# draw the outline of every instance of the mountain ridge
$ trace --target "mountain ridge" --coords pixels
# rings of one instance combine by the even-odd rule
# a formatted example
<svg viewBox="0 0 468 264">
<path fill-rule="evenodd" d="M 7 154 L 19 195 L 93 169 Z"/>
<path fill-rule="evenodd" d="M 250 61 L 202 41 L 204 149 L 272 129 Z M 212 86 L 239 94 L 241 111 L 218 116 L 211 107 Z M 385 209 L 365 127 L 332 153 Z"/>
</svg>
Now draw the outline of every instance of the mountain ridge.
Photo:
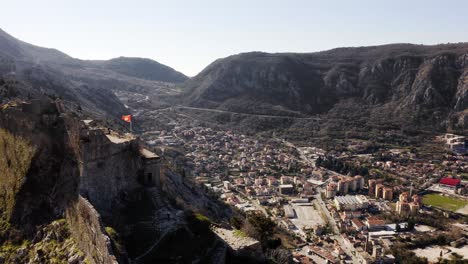
<svg viewBox="0 0 468 264">
<path fill-rule="evenodd" d="M 335 109 L 346 100 L 355 100 L 357 104 L 364 104 L 371 110 L 386 106 L 392 110 L 386 110 L 385 114 L 399 118 L 404 123 L 411 119 L 418 119 L 419 114 L 429 111 L 444 112 L 439 117 L 426 123 L 435 122 L 442 127 L 447 127 L 445 120 L 460 115 L 464 127 L 466 115 L 463 111 L 468 107 L 468 43 L 427 45 L 398 44 L 352 48 L 340 48 L 327 51 L 308 53 L 271 53 L 255 52 L 238 54 L 217 60 L 208 66 L 199 74 L 181 85 L 184 91 L 181 100 L 189 106 L 228 110 L 239 112 L 262 114 L 274 112 L 286 115 L 298 111 L 306 115 L 327 114 Z"/>
<path fill-rule="evenodd" d="M 107 60 L 85 60 L 74 58 L 59 50 L 52 48 L 46 48 L 27 43 L 12 36 L 0 28 L 0 54 L 12 57 L 16 59 L 24 59 L 38 63 L 51 63 L 63 66 L 101 67 L 110 70 L 117 69 L 116 73 L 118 73 L 132 77 L 138 77 L 144 79 L 159 81 L 176 82 L 185 81 L 188 77 L 170 67 L 148 58 L 130 57 L 121 56 Z M 125 68 L 118 64 L 123 63 L 129 64 L 132 63 L 147 63 L 143 66 L 153 67 L 152 68 L 146 69 L 140 66 L 140 70 L 144 70 L 148 74 L 136 76 L 136 72 Z M 163 72 L 158 72 L 159 69 Z"/>
<path fill-rule="evenodd" d="M 163 82 L 180 82 L 188 78 L 171 68 L 150 59 L 132 58 L 121 58 L 105 61 L 86 61 L 73 58 L 58 50 L 40 47 L 22 41 L 12 36 L 0 29 L 0 78 L 3 84 L 0 88 L 0 94 L 8 95 L 0 99 L 0 103 L 19 97 L 35 97 L 41 95 L 59 97 L 70 102 L 67 106 L 74 104 L 76 109 L 83 109 L 89 116 L 107 116 L 118 117 L 129 112 L 114 94 L 114 90 L 142 88 L 149 90 L 154 89 Z"/>
</svg>

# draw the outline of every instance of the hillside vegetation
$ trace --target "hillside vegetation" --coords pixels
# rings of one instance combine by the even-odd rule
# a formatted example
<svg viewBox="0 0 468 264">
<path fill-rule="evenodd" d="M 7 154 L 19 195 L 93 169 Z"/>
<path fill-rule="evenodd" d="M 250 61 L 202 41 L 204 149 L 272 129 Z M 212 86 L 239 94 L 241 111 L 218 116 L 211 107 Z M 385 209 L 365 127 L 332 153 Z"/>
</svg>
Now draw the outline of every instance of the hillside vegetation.
<svg viewBox="0 0 468 264">
<path fill-rule="evenodd" d="M 30 167 L 31 162 L 34 155 L 34 149 L 27 140 L 20 137 L 15 136 L 8 132 L 0 128 L 0 206 L 3 212 L 8 218 L 11 216 L 16 194 L 19 192 L 25 177 Z"/>
</svg>

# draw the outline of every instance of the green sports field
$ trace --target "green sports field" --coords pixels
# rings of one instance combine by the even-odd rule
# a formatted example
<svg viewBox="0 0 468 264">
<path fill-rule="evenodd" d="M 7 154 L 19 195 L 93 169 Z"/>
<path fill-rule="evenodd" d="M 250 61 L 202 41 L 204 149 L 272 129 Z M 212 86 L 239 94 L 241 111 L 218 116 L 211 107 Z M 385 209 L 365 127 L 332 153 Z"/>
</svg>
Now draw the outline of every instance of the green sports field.
<svg viewBox="0 0 468 264">
<path fill-rule="evenodd" d="M 468 201 L 464 201 L 464 200 L 452 197 L 449 197 L 438 194 L 428 194 L 423 196 L 423 202 L 424 204 L 433 206 L 452 211 L 456 211 L 468 205 Z"/>
</svg>

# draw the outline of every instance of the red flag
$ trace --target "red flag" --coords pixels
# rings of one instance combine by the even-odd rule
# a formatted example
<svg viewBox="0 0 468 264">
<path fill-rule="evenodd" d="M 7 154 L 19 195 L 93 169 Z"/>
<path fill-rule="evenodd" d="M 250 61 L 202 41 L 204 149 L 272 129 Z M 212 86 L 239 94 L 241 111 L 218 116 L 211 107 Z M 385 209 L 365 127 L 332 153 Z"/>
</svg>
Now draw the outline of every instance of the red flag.
<svg viewBox="0 0 468 264">
<path fill-rule="evenodd" d="M 130 123 L 132 120 L 132 116 L 130 115 L 124 115 L 120 118 L 124 121 Z"/>
</svg>

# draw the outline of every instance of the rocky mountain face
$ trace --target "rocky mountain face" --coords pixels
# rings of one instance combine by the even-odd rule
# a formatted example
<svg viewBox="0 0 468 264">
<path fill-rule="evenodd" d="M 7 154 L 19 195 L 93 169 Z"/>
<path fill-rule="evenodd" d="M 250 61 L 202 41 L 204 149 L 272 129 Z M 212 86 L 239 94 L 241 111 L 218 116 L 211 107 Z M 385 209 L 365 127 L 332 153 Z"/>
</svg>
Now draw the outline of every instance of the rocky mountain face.
<svg viewBox="0 0 468 264">
<path fill-rule="evenodd" d="M 79 173 L 78 162 L 75 156 L 73 146 L 78 143 L 65 132 L 74 129 L 75 124 L 69 121 L 66 116 L 60 116 L 56 104 L 46 99 L 38 99 L 30 103 L 11 103 L 3 106 L 0 117 L 0 126 L 3 130 L 2 145 L 2 172 L 3 182 L 2 195 L 3 199 L 2 210 L 7 220 L 19 224 L 27 231 L 34 226 L 49 222 L 52 220 L 72 202 L 74 194 L 78 194 Z"/>
<path fill-rule="evenodd" d="M 136 58 L 119 58 L 106 61 L 86 61 L 73 58 L 57 50 L 35 46 L 16 39 L 0 29 L 0 77 L 15 82 L 20 82 L 23 89 L 23 95 L 35 96 L 39 94 L 45 94 L 63 99 L 75 104 L 85 111 L 100 116 L 118 116 L 127 112 L 123 104 L 115 97 L 112 90 L 127 89 L 153 89 L 161 82 L 177 83 L 187 79 L 187 77 L 169 67 L 152 60 Z"/>
<path fill-rule="evenodd" d="M 61 263 L 189 263 L 196 261 L 203 263 L 223 263 L 228 259 L 237 259 L 237 253 L 211 230 L 210 225 L 228 224 L 231 209 L 208 195 L 190 180 L 177 173 L 170 162 L 148 150 L 137 137 L 121 132 L 122 128 L 116 118 L 129 111 L 114 95 L 113 91 L 147 91 L 159 86 L 171 90 L 173 85 L 165 81 L 178 82 L 184 80 L 185 76 L 153 61 L 134 58 L 121 58 L 109 61 L 82 61 L 74 59 L 56 50 L 37 47 L 20 41 L 0 30 L 0 259 L 0 263 L 47 263 L 52 260 Z"/>
<path fill-rule="evenodd" d="M 215 61 L 199 74 L 182 85 L 185 90 L 183 101 L 190 106 L 219 109 L 236 112 L 259 114 L 270 114 L 292 116 L 321 115 L 332 118 L 338 115 L 342 118 L 350 117 L 358 113 L 349 113 L 350 110 L 362 111 L 374 125 L 380 118 L 384 123 L 391 119 L 398 125 L 409 122 L 416 124 L 434 125 L 443 129 L 450 127 L 466 128 L 466 110 L 468 106 L 467 82 L 468 70 L 468 43 L 431 46 L 401 44 L 356 48 L 342 48 L 323 52 L 302 54 L 271 54 L 256 52 L 236 55 Z M 379 112 L 378 118 L 372 118 L 373 114 L 368 112 Z"/>
<path fill-rule="evenodd" d="M 164 159 L 150 152 L 137 138 L 111 130 L 99 121 L 81 121 L 76 113 L 67 111 L 60 99 L 53 101 L 45 96 L 39 99 L 25 100 L 14 100 L 2 105 L 0 109 L 0 207 L 2 214 L 0 221 L 0 259 L 8 263 L 35 263 L 55 258 L 61 263 L 127 263 L 131 260 L 135 263 L 171 263 L 175 261 L 190 262 L 194 260 L 210 260 L 209 263 L 222 263 L 230 253 L 228 246 L 210 230 L 210 221 L 227 222 L 231 213 L 229 208 L 208 196 L 188 179 L 173 171 Z"/>
<path fill-rule="evenodd" d="M 82 263 L 87 259 L 92 263 L 115 263 L 116 259 L 113 255 L 109 238 L 105 235 L 103 226 L 96 211 L 80 197 L 79 187 L 82 170 L 80 166 L 80 140 L 79 133 L 81 126 L 74 113 L 65 113 L 62 101 L 52 101 L 46 97 L 26 101 L 13 101 L 2 105 L 0 112 L 0 138 L 1 174 L 0 183 L 2 187 L 0 209 L 2 213 L 1 220 L 4 227 L 0 233 L 0 258 L 7 263 L 36 263 L 54 258 L 75 263 Z M 85 221 L 87 229 L 76 225 Z M 92 250 L 81 245 L 85 240 Z"/>
</svg>

